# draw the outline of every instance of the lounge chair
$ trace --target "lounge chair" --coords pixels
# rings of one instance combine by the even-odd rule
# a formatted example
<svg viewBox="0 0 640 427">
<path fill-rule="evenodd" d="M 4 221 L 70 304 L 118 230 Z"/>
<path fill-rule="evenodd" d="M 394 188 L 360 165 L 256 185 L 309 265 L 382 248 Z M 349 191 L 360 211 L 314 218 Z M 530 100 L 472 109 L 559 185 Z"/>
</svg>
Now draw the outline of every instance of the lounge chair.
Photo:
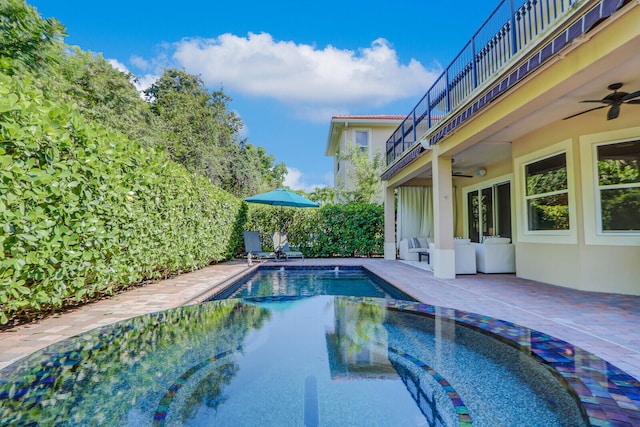
<svg viewBox="0 0 640 427">
<path fill-rule="evenodd" d="M 302 258 L 304 261 L 304 256 L 302 252 L 298 251 L 291 250 L 288 241 L 286 234 L 278 232 L 275 232 L 273 236 L 274 249 L 277 254 L 286 256 L 285 257 L 287 261 L 290 258 Z"/>
<path fill-rule="evenodd" d="M 276 252 L 271 252 L 263 251 L 261 245 L 260 238 L 258 232 L 252 231 L 248 231 L 244 233 L 245 253 L 248 257 L 250 253 L 252 257 L 256 257 L 259 261 L 264 258 L 269 259 L 276 259 Z"/>
</svg>

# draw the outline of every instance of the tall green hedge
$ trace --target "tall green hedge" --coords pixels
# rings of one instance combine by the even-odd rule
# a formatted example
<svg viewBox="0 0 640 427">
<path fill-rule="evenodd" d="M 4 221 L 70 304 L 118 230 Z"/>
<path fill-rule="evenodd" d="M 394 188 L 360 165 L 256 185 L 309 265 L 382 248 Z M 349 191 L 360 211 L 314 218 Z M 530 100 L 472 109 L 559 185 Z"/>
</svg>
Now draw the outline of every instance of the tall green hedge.
<svg viewBox="0 0 640 427">
<path fill-rule="evenodd" d="M 383 254 L 384 236 L 384 214 L 382 205 L 362 203 L 356 203 L 345 205 L 324 205 L 318 209 L 306 208 L 277 207 L 258 205 L 250 205 L 246 229 L 259 232 L 264 250 L 273 250 L 272 233 L 279 230 L 286 232 L 289 242 L 302 251 L 308 257 L 332 257 L 377 256 Z"/>
<path fill-rule="evenodd" d="M 98 295 L 111 293 L 139 282 L 195 269 L 230 257 L 238 246 L 242 217 L 242 202 L 225 192 L 215 188 L 205 179 L 191 175 L 160 152 L 144 150 L 137 144 L 83 119 L 73 104 L 61 104 L 47 100 L 31 82 L 0 74 L 0 246 L 0 323 L 6 323 L 10 317 L 78 302 Z"/>
</svg>

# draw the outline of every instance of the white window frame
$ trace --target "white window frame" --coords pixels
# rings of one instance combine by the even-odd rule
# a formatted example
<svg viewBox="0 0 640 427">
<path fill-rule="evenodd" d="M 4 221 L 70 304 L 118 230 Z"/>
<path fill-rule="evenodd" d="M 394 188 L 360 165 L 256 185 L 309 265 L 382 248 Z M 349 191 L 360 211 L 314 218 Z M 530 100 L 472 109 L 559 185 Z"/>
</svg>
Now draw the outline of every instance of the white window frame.
<svg viewBox="0 0 640 427">
<path fill-rule="evenodd" d="M 516 198 L 517 235 L 519 242 L 532 243 L 565 244 L 577 244 L 577 206 L 575 194 L 574 163 L 571 138 L 514 159 L 515 172 L 514 183 Z M 527 201 L 531 198 L 526 195 L 526 166 L 536 162 L 560 154 L 565 154 L 567 173 L 567 186 L 569 213 L 569 230 L 529 230 L 529 223 Z"/>
<path fill-rule="evenodd" d="M 474 192 L 476 193 L 480 190 L 491 187 L 494 193 L 497 185 L 509 183 L 510 184 L 511 198 L 511 212 L 512 228 L 511 232 L 512 236 L 512 243 L 514 243 L 516 235 L 516 230 L 514 226 L 513 208 L 514 196 L 513 174 L 508 174 L 468 186 L 462 188 L 462 194 L 463 224 L 463 234 L 465 238 L 469 238 L 469 220 L 468 215 L 469 211 L 468 200 L 468 192 Z"/>
<path fill-rule="evenodd" d="M 602 225 L 600 195 L 600 187 L 598 183 L 597 146 L 633 141 L 640 139 L 640 127 L 631 128 L 580 136 L 580 153 L 583 164 L 581 177 L 583 186 L 583 208 L 585 245 L 631 246 L 640 246 L 640 232 L 602 231 Z"/>
<path fill-rule="evenodd" d="M 353 141 L 354 145 L 358 146 L 364 152 L 364 148 L 366 148 L 366 152 L 370 155 L 371 151 L 371 146 L 372 142 L 371 140 L 372 134 L 370 129 L 360 128 L 354 128 L 353 131 Z M 366 147 L 357 143 L 357 133 L 360 133 L 358 132 L 366 134 L 367 138 L 367 143 Z"/>
</svg>

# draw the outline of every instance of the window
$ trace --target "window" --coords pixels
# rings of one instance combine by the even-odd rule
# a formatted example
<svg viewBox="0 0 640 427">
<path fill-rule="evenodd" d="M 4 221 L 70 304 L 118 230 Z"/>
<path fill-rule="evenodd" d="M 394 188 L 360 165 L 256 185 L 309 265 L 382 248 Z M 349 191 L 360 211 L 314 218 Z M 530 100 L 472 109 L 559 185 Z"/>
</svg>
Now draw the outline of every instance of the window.
<svg viewBox="0 0 640 427">
<path fill-rule="evenodd" d="M 525 164 L 525 191 L 527 223 L 529 231 L 569 230 L 570 226 L 569 219 L 569 198 L 566 153 L 561 153 L 541 160 Z"/>
<path fill-rule="evenodd" d="M 356 130 L 355 133 L 355 140 L 356 144 L 360 149 L 361 151 L 365 152 L 368 150 L 369 140 L 369 132 L 367 131 L 362 131 Z"/>
<path fill-rule="evenodd" d="M 510 182 L 503 182 L 495 185 L 480 188 L 467 193 L 468 231 L 469 238 L 474 242 L 481 242 L 484 236 L 499 235 L 503 237 L 512 237 L 511 228 L 511 207 L 510 186 Z"/>
<path fill-rule="evenodd" d="M 599 223 L 599 232 L 604 234 L 627 233 L 640 233 L 640 174 L 640 140 L 599 145 L 596 146 L 596 163 L 597 178 L 596 187 L 596 206 Z"/>
</svg>

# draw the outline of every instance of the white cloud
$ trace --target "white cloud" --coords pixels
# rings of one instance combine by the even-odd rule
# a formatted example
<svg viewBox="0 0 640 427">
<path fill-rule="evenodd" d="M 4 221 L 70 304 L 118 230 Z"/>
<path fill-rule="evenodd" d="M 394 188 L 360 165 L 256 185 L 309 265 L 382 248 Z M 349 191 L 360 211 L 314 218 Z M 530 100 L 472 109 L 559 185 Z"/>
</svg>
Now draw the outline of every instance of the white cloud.
<svg viewBox="0 0 640 427">
<path fill-rule="evenodd" d="M 134 80 L 134 84 L 138 90 L 139 91 L 141 92 L 148 88 L 160 78 L 160 76 L 151 74 L 147 74 L 142 76 L 137 76 L 137 78 L 135 82 Z"/>
<path fill-rule="evenodd" d="M 141 57 L 137 55 L 133 55 L 130 57 L 130 61 L 132 65 L 142 70 L 145 70 L 149 68 L 149 61 L 148 61 Z"/>
<path fill-rule="evenodd" d="M 250 32 L 246 38 L 227 33 L 213 39 L 196 38 L 183 40 L 174 44 L 173 59 L 190 73 L 200 75 L 207 85 L 218 85 L 250 95 L 268 97 L 293 105 L 305 105 L 307 111 L 301 113 L 308 117 L 318 113 L 322 108 L 343 109 L 347 106 L 380 106 L 393 101 L 422 94 L 440 73 L 440 69 L 427 70 L 418 61 L 411 59 L 408 64 L 400 64 L 395 51 L 388 41 L 381 38 L 372 42 L 370 46 L 356 51 L 339 49 L 329 45 L 322 49 L 309 45 L 286 41 L 276 41 L 268 33 L 254 34 Z"/>
<path fill-rule="evenodd" d="M 329 173 L 325 174 L 323 178 L 323 183 L 320 184 L 316 183 L 308 183 L 306 178 L 303 173 L 298 169 L 293 167 L 287 166 L 287 173 L 284 180 L 283 185 L 290 188 L 294 190 L 303 190 L 307 192 L 311 192 L 317 188 L 326 186 L 331 184 L 333 180 L 333 174 Z"/>
<path fill-rule="evenodd" d="M 113 59 L 107 59 L 107 62 L 115 69 L 124 73 L 130 73 L 127 67 L 122 63 L 117 60 Z"/>
<path fill-rule="evenodd" d="M 159 76 L 151 74 L 147 74 L 142 76 L 134 76 L 125 65 L 117 60 L 113 59 L 107 59 L 107 61 L 112 67 L 121 72 L 127 74 L 131 74 L 131 82 L 136 88 L 142 97 L 143 95 L 143 91 L 151 86 L 159 77 Z"/>
</svg>

